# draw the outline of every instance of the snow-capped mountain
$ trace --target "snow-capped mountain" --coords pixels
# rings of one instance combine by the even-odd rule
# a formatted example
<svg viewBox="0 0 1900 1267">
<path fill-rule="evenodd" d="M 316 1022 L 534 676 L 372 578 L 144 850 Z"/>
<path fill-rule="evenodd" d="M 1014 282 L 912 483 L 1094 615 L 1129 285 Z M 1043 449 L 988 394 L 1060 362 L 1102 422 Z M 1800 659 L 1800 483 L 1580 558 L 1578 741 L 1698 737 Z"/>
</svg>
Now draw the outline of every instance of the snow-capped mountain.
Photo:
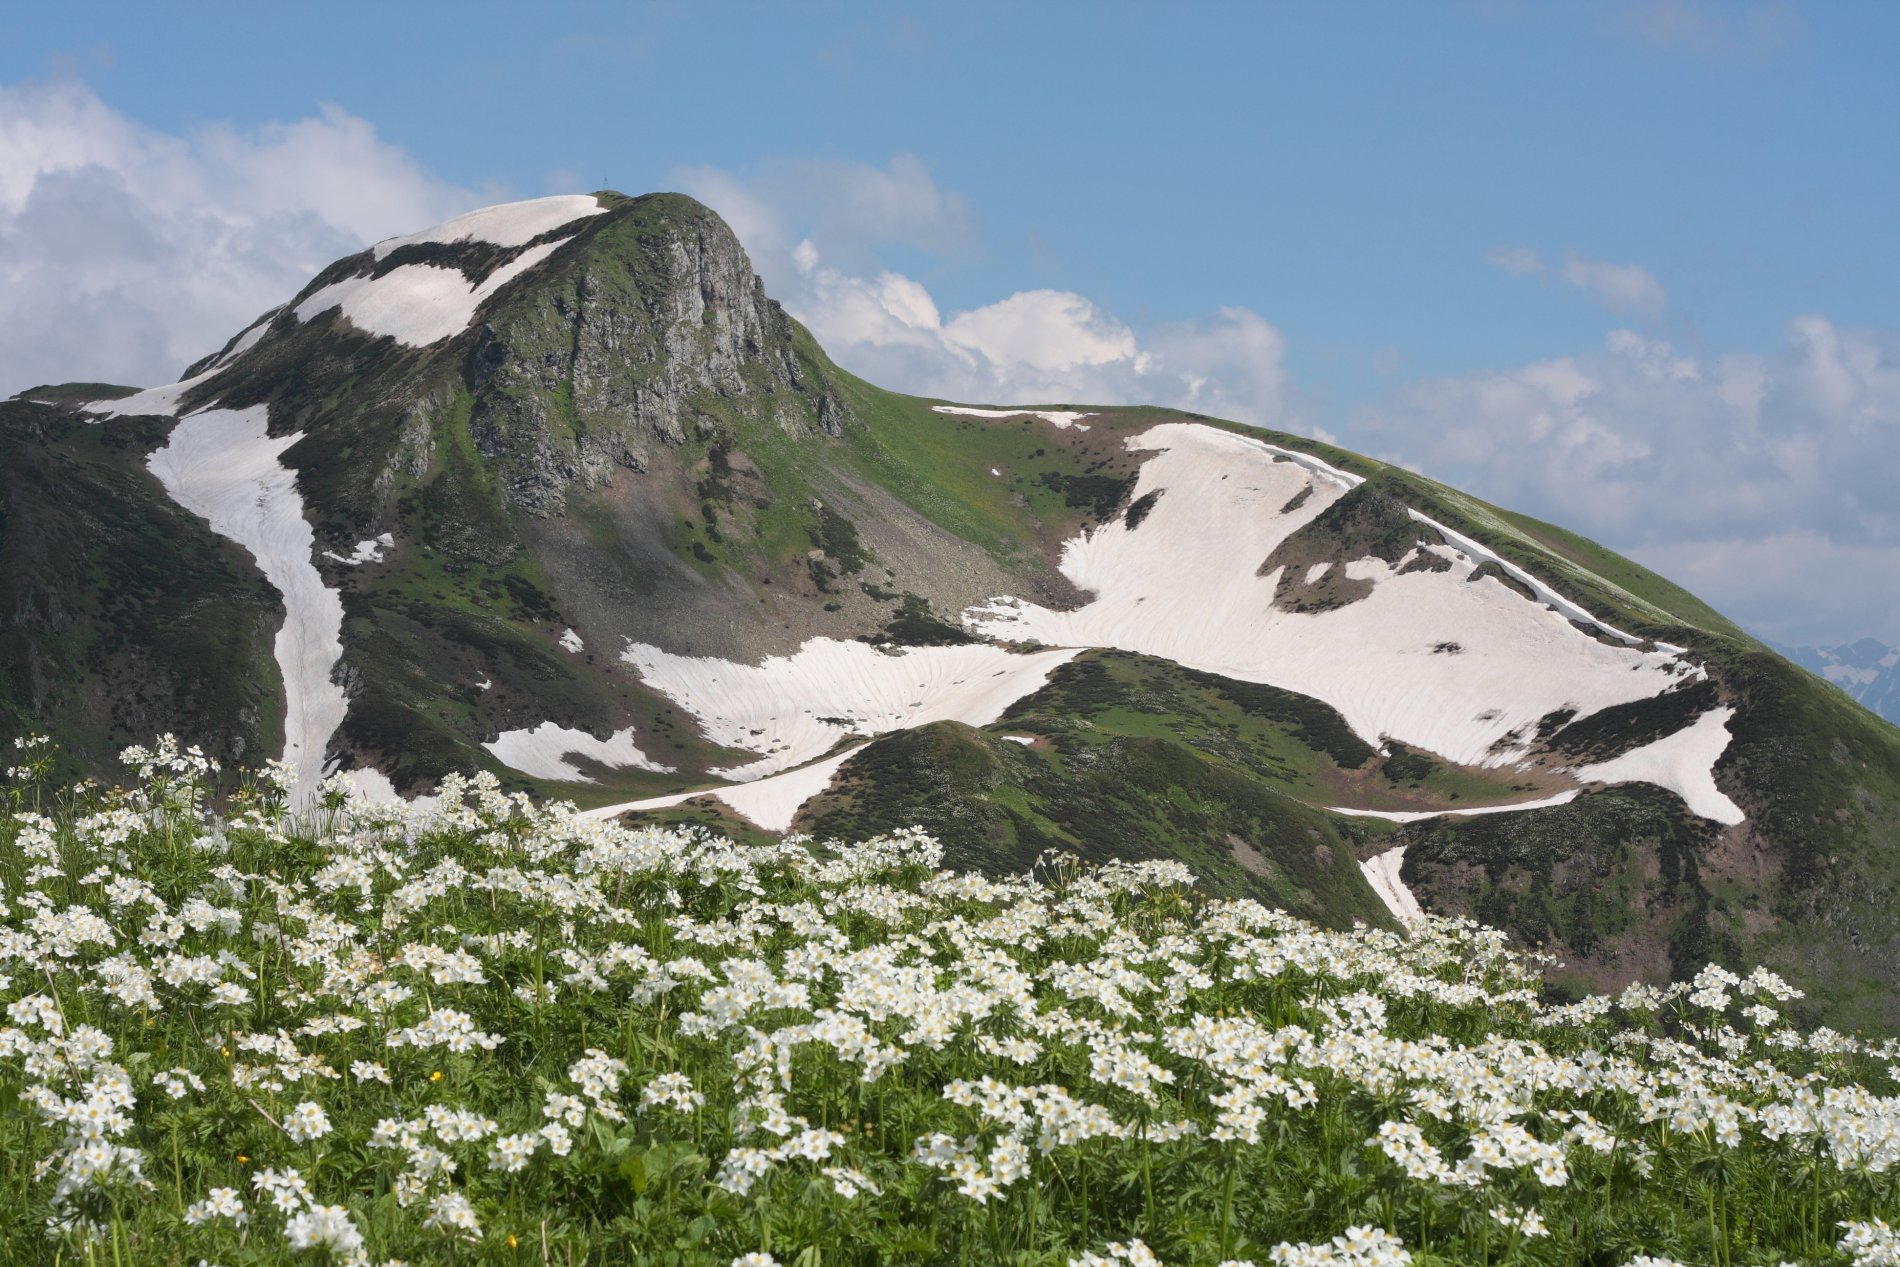
<svg viewBox="0 0 1900 1267">
<path fill-rule="evenodd" d="M 1863 638 L 1853 643 L 1834 647 L 1789 647 L 1772 643 L 1773 648 L 1796 663 L 1825 678 L 1869 710 L 1891 722 L 1900 724 L 1900 650 L 1870 638 Z"/>
<path fill-rule="evenodd" d="M 728 227 L 690 198 L 597 194 L 492 207 L 341 259 L 171 385 L 138 390 L 80 383 L 31 390 L 0 411 L 0 733 L 50 729 L 75 765 L 102 770 L 118 747 L 170 729 L 235 762 L 283 755 L 309 789 L 337 770 L 370 796 L 417 795 L 448 773 L 486 768 L 512 786 L 573 798 L 590 813 L 704 821 L 740 833 L 854 834 L 923 822 L 964 862 L 1015 871 L 1051 847 L 1097 856 L 1180 856 L 1218 890 L 1252 894 L 1318 918 L 1398 923 L 1418 908 L 1475 914 L 1560 949 L 1590 981 L 1662 974 L 1729 951 L 1767 954 L 1860 1008 L 1887 1009 L 1900 971 L 1889 939 L 1900 741 L 1674 586 L 1586 540 L 1322 443 L 1172 411 L 1041 402 L 964 404 L 900 397 L 846 374 L 769 298 Z"/>
</svg>

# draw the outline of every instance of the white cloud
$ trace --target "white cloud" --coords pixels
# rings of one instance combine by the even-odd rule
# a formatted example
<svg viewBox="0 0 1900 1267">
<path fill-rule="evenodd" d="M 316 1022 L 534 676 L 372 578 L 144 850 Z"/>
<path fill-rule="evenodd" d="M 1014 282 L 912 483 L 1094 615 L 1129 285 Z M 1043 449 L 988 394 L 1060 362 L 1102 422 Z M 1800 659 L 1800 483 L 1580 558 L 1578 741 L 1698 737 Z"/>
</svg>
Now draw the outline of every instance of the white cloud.
<svg viewBox="0 0 1900 1267">
<path fill-rule="evenodd" d="M 191 361 L 215 349 L 262 311 L 291 297 L 319 268 L 375 239 L 430 224 L 495 198 L 437 181 L 401 150 L 379 139 L 370 123 L 331 106 L 306 119 L 241 132 L 218 124 L 181 136 L 146 128 L 111 108 L 81 82 L 59 80 L 0 85 L 0 395 L 42 382 L 81 378 L 147 385 L 170 381 Z"/>
<path fill-rule="evenodd" d="M 1574 252 L 1567 253 L 1561 265 L 1552 266 L 1532 247 L 1506 246 L 1493 249 L 1486 254 L 1487 262 L 1513 276 L 1554 278 L 1584 291 L 1604 305 L 1614 310 L 1653 314 L 1662 310 L 1667 302 L 1666 292 L 1658 280 L 1645 268 L 1632 264 L 1619 264 L 1586 258 Z"/>
<path fill-rule="evenodd" d="M 1591 260 L 1573 254 L 1568 256 L 1558 275 L 1563 281 L 1591 293 L 1611 308 L 1647 312 L 1659 311 L 1667 301 L 1665 291 L 1655 277 L 1642 267 Z"/>
<path fill-rule="evenodd" d="M 923 283 L 876 265 L 878 247 L 900 246 L 942 253 L 957 253 L 975 244 L 974 222 L 963 199 L 939 189 L 922 163 L 901 155 L 884 168 L 859 164 L 780 161 L 755 180 L 699 167 L 674 173 L 683 188 L 720 212 L 737 232 L 769 288 L 842 365 L 883 385 L 912 393 L 978 403 L 1155 403 L 1303 431 L 1284 366 L 1285 342 L 1278 330 L 1249 309 L 1225 306 L 1202 318 L 1136 329 L 1083 295 L 1050 289 L 1019 291 L 968 310 L 945 314 Z"/>
<path fill-rule="evenodd" d="M 1007 298 L 957 316 L 944 327 L 944 337 L 951 345 L 973 352 L 1000 367 L 1027 366 L 1059 373 L 1136 361 L 1139 355 L 1133 332 L 1080 295 L 1049 290 L 1020 291 Z"/>
<path fill-rule="evenodd" d="M 1431 474 L 1486 498 L 1561 523 L 1658 567 L 1731 616 L 1778 638 L 1900 636 L 1900 505 L 1891 490 L 1891 472 L 1900 468 L 1900 337 L 1888 331 L 1842 329 L 1819 315 L 1790 322 L 1784 347 L 1772 355 L 1697 357 L 1628 330 L 1614 331 L 1600 352 L 1461 377 L 1414 382 L 1357 415 L 1347 441 L 1418 463 Z"/>
</svg>

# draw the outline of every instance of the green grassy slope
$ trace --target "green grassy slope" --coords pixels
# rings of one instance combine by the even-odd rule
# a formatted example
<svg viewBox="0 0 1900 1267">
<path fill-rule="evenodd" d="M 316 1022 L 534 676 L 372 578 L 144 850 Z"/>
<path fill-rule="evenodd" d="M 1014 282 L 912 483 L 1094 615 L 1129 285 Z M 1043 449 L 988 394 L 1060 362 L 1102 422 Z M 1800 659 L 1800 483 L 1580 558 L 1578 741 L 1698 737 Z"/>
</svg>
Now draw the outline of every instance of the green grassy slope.
<svg viewBox="0 0 1900 1267">
<path fill-rule="evenodd" d="M 1392 743 L 1383 757 L 1358 737 L 1334 708 L 1310 697 L 1266 685 L 1235 681 L 1148 656 L 1105 650 L 1088 652 L 1053 672 L 1047 687 L 1014 704 L 997 724 L 1011 733 L 1043 736 L 1061 752 L 1079 751 L 1118 739 L 1164 738 L 1239 769 L 1275 791 L 1312 805 L 1419 811 L 1504 803 L 1531 798 L 1546 788 L 1536 775 L 1455 767 Z"/>
<path fill-rule="evenodd" d="M 939 838 L 952 865 L 999 874 L 1026 873 L 1047 850 L 1072 853 L 1090 861 L 1172 859 L 1187 863 L 1207 892 L 1255 898 L 1337 928 L 1358 920 L 1385 926 L 1392 920 L 1361 874 L 1354 851 L 1380 831 L 1377 825 L 1325 815 L 1264 786 L 1244 770 L 1165 737 L 1120 737 L 1082 747 L 1028 747 L 1002 738 L 997 730 L 938 723 L 876 739 L 845 764 L 831 791 L 805 808 L 797 827 L 822 838 L 851 839 L 919 824 Z"/>
<path fill-rule="evenodd" d="M 65 774 L 111 771 L 121 748 L 167 730 L 226 762 L 260 762 L 283 747 L 282 694 L 271 644 L 284 615 L 281 602 L 245 552 L 172 502 L 143 464 L 168 428 L 135 418 L 88 424 L 53 407 L 0 401 L 0 746 L 31 732 L 51 735 Z"/>
</svg>

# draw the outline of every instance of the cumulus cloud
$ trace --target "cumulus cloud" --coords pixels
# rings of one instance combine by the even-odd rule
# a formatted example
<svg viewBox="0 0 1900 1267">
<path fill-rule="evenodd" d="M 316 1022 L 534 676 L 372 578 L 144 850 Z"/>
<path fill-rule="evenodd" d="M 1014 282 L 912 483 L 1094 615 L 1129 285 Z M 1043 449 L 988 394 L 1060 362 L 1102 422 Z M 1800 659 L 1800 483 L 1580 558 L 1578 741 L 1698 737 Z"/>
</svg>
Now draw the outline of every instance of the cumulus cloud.
<svg viewBox="0 0 1900 1267">
<path fill-rule="evenodd" d="M 738 233 L 770 288 L 845 367 L 898 391 L 979 403 L 1149 403 L 1175 406 L 1302 431 L 1284 366 L 1285 339 L 1264 317 L 1241 307 L 1221 307 L 1201 318 L 1136 329 L 1082 294 L 1046 289 L 1018 291 L 972 309 L 945 314 L 922 282 L 877 265 L 879 249 L 897 246 L 952 256 L 976 242 L 975 222 L 964 200 L 939 188 L 922 163 L 901 155 L 884 168 L 864 164 L 779 162 L 754 179 L 707 167 L 674 173 L 681 186 L 721 213 Z"/>
<path fill-rule="evenodd" d="M 1784 641 L 1824 637 L 1845 641 L 1865 633 L 1900 640 L 1900 503 L 1893 497 L 1890 472 L 1900 468 L 1900 337 L 1892 332 L 1841 328 L 1819 315 L 1790 322 L 1783 347 L 1768 355 L 1695 356 L 1626 329 L 1612 332 L 1599 352 L 1467 376 L 1417 381 L 1358 413 L 1348 440 L 1416 462 L 1436 477 L 1580 531 L 1658 568 L 1744 623 Z"/>
<path fill-rule="evenodd" d="M 1021 291 L 997 302 L 960 314 L 942 328 L 944 337 L 952 346 L 977 354 L 996 367 L 1024 366 L 1060 374 L 1140 359 L 1133 332 L 1080 295 L 1052 290 Z"/>
<path fill-rule="evenodd" d="M 1645 268 L 1632 264 L 1619 264 L 1586 258 L 1570 251 L 1558 265 L 1547 263 L 1539 252 L 1523 245 L 1493 248 L 1486 255 L 1487 262 L 1515 277 L 1550 277 L 1582 290 L 1609 309 L 1654 314 L 1666 306 L 1666 292 L 1658 280 Z"/>
<path fill-rule="evenodd" d="M 146 128 L 114 110 L 78 80 L 0 84 L 0 396 L 42 382 L 81 378 L 147 385 L 174 380 L 186 364 L 215 349 L 261 312 L 287 299 L 323 265 L 376 239 L 428 225 L 495 198 L 434 180 L 405 152 L 381 140 L 369 123 L 336 108 L 247 132 L 216 124 L 182 136 Z"/>
</svg>

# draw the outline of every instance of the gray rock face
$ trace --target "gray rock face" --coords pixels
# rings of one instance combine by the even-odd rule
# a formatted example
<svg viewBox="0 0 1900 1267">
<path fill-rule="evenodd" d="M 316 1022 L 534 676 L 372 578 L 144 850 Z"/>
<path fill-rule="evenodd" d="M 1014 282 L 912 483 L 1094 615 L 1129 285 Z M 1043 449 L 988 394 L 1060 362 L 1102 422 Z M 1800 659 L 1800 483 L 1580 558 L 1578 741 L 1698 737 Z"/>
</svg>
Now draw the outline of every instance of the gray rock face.
<svg viewBox="0 0 1900 1267">
<path fill-rule="evenodd" d="M 653 445 L 679 445 L 693 426 L 711 427 L 738 412 L 819 436 L 843 434 L 844 406 L 797 361 L 790 320 L 768 297 L 736 237 L 718 217 L 687 199 L 659 195 L 617 210 L 568 257 L 557 257 L 523 294 L 492 313 L 471 354 L 469 380 L 474 395 L 469 426 L 479 452 L 499 464 L 507 497 L 537 517 L 561 513 L 568 488 L 605 484 L 617 468 L 646 470 Z"/>
</svg>

